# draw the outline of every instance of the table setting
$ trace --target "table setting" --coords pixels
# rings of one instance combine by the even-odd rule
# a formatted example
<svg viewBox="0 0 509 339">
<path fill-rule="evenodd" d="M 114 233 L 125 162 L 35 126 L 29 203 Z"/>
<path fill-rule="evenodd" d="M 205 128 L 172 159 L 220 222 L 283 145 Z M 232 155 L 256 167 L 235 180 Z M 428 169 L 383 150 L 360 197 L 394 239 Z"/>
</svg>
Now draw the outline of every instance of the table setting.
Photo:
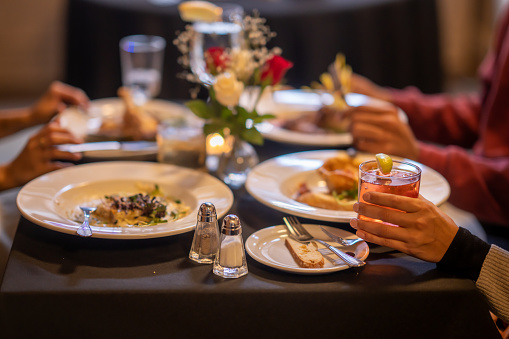
<svg viewBox="0 0 509 339">
<path fill-rule="evenodd" d="M 164 4 L 177 7 L 186 26 L 172 41 L 182 55 L 177 61 L 185 71 L 180 75 L 194 86 L 187 101 L 173 101 L 157 98 L 161 90 L 166 40 L 159 36 L 129 35 L 119 41 L 123 81 L 117 96 L 92 100 L 89 108 L 69 107 L 59 115 L 60 124 L 85 140 L 83 144 L 58 145 L 59 150 L 83 153 L 83 160 L 69 167 L 44 174 L 22 186 L 14 196 L 19 220 L 0 290 L 0 333 L 16 338 L 55 336 L 124 338 L 157 337 L 191 338 L 208 336 L 260 338 L 324 336 L 412 338 L 472 337 L 495 338 L 497 334 L 488 312 L 488 306 L 472 282 L 437 270 L 436 265 L 360 239 L 348 223 L 358 215 L 352 209 L 365 178 L 360 166 L 381 156 L 353 151 L 349 131 L 341 128 L 320 131 L 285 127 L 286 122 L 315 114 L 323 109 L 333 113 L 326 120 L 344 123 L 342 114 L 350 106 L 382 106 L 388 103 L 349 91 L 350 68 L 341 54 L 331 61 L 334 72 L 325 69 L 318 82 L 299 88 L 285 84 L 285 75 L 299 65 L 284 58 L 284 50 L 266 45 L 275 36 L 259 13 L 248 14 L 237 4 L 189 1 Z M 451 187 L 440 173 L 413 160 L 391 157 L 395 169 L 407 172 L 410 165 L 419 169 L 411 188 L 483 237 L 481 226 L 474 217 L 447 204 Z M 335 203 L 334 207 L 299 198 L 306 194 Z M 394 176 L 393 183 L 370 183 L 374 186 L 399 186 Z M 77 319 L 88 319 L 86 326 L 76 326 Z M 7 206 L 0 191 L 0 211 Z M 339 190 L 338 181 L 351 185 Z M 399 119 L 406 121 L 405 112 L 399 111 Z M 329 163 L 341 164 L 329 171 Z"/>
</svg>

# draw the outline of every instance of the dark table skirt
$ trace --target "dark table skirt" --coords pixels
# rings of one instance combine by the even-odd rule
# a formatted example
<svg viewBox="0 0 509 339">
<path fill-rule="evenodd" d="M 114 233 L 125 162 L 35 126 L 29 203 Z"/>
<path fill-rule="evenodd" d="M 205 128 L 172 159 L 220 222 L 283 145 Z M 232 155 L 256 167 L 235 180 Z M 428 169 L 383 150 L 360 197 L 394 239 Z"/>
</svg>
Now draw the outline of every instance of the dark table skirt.
<svg viewBox="0 0 509 339">
<path fill-rule="evenodd" d="M 222 279 L 212 274 L 210 265 L 195 264 L 187 258 L 194 232 L 164 238 L 140 240 L 116 240 L 85 238 L 54 232 L 22 219 L 19 225 L 0 292 L 0 327 L 3 338 L 296 338 L 336 337 L 341 338 L 498 338 L 498 334 L 490 317 L 485 299 L 477 290 L 472 281 L 457 278 L 436 270 L 435 265 L 392 251 L 372 246 L 365 268 L 340 271 L 332 274 L 307 276 L 286 273 L 260 264 L 248 256 L 249 275 L 238 279 Z M 230 212 L 241 216 L 244 238 L 264 227 L 280 224 L 283 214 L 257 202 L 243 188 L 235 191 L 235 202 Z M 346 224 L 321 223 L 349 230 Z M 316 221 L 302 219 L 308 224 Z"/>
</svg>

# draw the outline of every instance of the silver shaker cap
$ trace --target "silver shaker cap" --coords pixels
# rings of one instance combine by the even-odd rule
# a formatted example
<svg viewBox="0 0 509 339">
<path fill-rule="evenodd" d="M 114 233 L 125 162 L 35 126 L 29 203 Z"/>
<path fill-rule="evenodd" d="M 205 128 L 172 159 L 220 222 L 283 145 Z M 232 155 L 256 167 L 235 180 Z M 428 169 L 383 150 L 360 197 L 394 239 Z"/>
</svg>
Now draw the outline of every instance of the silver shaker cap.
<svg viewBox="0 0 509 339">
<path fill-rule="evenodd" d="M 212 203 L 208 202 L 204 202 L 206 203 L 202 203 L 199 209 L 198 215 L 197 220 L 198 218 L 198 222 L 213 222 L 217 221 L 217 216 L 215 207 Z"/>
<path fill-rule="evenodd" d="M 221 233 L 227 235 L 237 235 L 241 234 L 241 225 L 240 220 L 237 216 L 233 214 L 229 214 L 224 218 L 221 230 Z"/>
</svg>

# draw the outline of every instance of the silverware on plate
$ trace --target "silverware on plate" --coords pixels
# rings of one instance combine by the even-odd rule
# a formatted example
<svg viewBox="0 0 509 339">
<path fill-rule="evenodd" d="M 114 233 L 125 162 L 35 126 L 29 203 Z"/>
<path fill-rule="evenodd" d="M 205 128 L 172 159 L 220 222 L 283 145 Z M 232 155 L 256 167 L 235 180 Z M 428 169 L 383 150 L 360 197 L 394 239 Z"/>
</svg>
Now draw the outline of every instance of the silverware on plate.
<svg viewBox="0 0 509 339">
<path fill-rule="evenodd" d="M 319 243 L 323 245 L 339 257 L 350 267 L 360 267 L 365 265 L 366 263 L 361 260 L 351 256 L 320 239 L 314 238 L 304 227 L 297 218 L 292 216 L 288 216 L 283 218 L 291 237 L 293 239 L 302 243 L 309 243 L 310 241 L 314 241 Z"/>
<path fill-rule="evenodd" d="M 89 237 L 92 235 L 92 231 L 90 227 L 89 222 L 90 214 L 94 212 L 97 209 L 94 207 L 86 207 L 80 206 L 80 209 L 83 211 L 84 215 L 84 220 L 80 227 L 78 228 L 77 233 L 79 235 L 83 237 Z"/>
<path fill-rule="evenodd" d="M 131 152 L 151 150 L 157 151 L 157 143 L 150 141 L 128 141 L 124 142 L 114 141 L 105 141 L 103 142 L 93 142 L 78 144 L 67 144 L 57 145 L 56 148 L 61 151 L 69 152 L 73 153 L 95 151 L 119 150 L 124 151 L 133 151 Z"/>
<path fill-rule="evenodd" d="M 345 239 L 336 235 L 332 233 L 326 229 L 324 227 L 320 226 L 321 230 L 334 241 L 344 246 L 350 246 L 364 240 L 362 238 L 350 239 Z"/>
</svg>

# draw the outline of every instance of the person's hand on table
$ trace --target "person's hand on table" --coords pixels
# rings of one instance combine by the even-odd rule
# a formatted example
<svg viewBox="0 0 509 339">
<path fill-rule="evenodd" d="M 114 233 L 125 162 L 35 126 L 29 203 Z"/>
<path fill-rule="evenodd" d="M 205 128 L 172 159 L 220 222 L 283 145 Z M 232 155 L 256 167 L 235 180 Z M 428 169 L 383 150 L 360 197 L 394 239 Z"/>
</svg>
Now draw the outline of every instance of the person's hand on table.
<svg viewBox="0 0 509 339">
<path fill-rule="evenodd" d="M 75 105 L 87 109 L 89 105 L 89 99 L 83 90 L 63 83 L 58 81 L 54 81 L 34 105 L 30 107 L 30 112 L 31 122 L 34 124 L 45 123 L 49 121 L 52 117 L 66 109 L 68 105 Z"/>
<path fill-rule="evenodd" d="M 391 104 L 382 106 L 367 106 L 351 107 L 346 114 L 351 118 L 350 128 L 350 132 L 353 138 L 353 145 L 358 151 L 362 151 L 370 153 L 383 153 L 403 157 L 417 161 L 419 150 L 418 143 L 409 125 L 400 120 L 398 109 Z"/>
<path fill-rule="evenodd" d="M 459 228 L 454 221 L 431 202 L 421 196 L 414 198 L 378 192 L 370 192 L 363 195 L 364 200 L 371 204 L 361 203 L 354 204 L 354 211 L 364 216 L 381 220 L 398 226 L 393 226 L 372 221 L 366 221 L 355 218 L 350 221 L 350 225 L 357 230 L 356 235 L 365 240 L 379 245 L 389 247 L 426 261 L 438 263 L 447 251 Z M 394 208 L 388 210 L 386 207 Z"/>
<path fill-rule="evenodd" d="M 82 143 L 83 141 L 72 134 L 66 129 L 60 126 L 58 119 L 49 123 L 43 127 L 34 135 L 30 138 L 24 148 L 14 160 L 0 168 L 0 189 L 6 189 L 22 185 L 39 176 L 52 171 L 73 165 L 72 162 L 80 160 L 82 157 L 81 153 L 71 153 L 58 150 L 54 145 L 65 144 L 73 144 Z"/>
</svg>

